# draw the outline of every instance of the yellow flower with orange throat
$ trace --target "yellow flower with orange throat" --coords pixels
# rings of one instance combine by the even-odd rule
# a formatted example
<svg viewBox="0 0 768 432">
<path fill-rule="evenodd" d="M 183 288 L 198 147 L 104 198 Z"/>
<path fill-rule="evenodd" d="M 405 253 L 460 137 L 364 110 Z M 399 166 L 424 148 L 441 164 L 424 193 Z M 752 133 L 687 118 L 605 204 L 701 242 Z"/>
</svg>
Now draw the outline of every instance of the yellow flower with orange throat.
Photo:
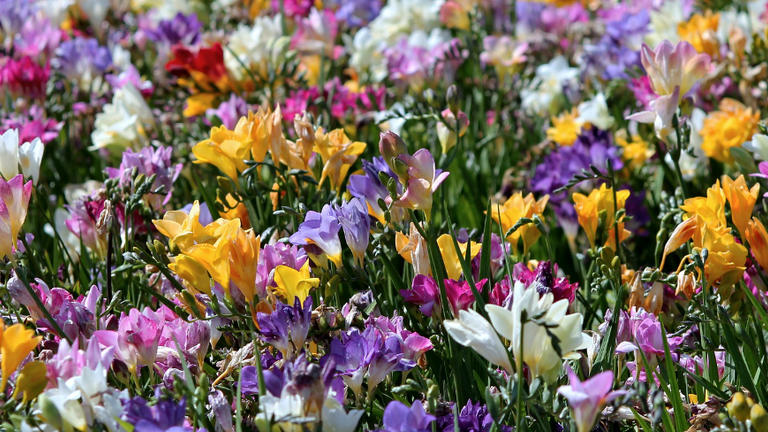
<svg viewBox="0 0 768 432">
<path fill-rule="evenodd" d="M 687 41 L 695 48 L 697 52 L 707 54 L 713 58 L 719 57 L 719 43 L 717 37 L 717 32 L 719 25 L 720 14 L 708 10 L 703 14 L 698 13 L 691 16 L 688 21 L 678 24 L 677 32 L 681 40 Z"/>
<path fill-rule="evenodd" d="M 749 245 L 753 256 L 764 271 L 768 271 L 768 232 L 762 222 L 756 218 L 752 218 L 748 223 L 745 232 L 745 238 Z"/>
<path fill-rule="evenodd" d="M 732 99 L 724 99 L 720 104 L 720 110 L 710 114 L 704 121 L 700 134 L 702 138 L 702 149 L 707 156 L 724 163 L 733 163 L 733 158 L 730 152 L 731 148 L 738 147 L 751 138 L 756 132 L 760 114 Z"/>
<path fill-rule="evenodd" d="M 575 107 L 573 110 L 565 112 L 556 117 L 551 117 L 552 126 L 546 131 L 547 135 L 547 138 L 562 146 L 571 146 L 577 140 L 582 128 L 582 124 L 578 119 L 579 114 Z"/>
<path fill-rule="evenodd" d="M 492 206 L 491 217 L 495 221 L 501 226 L 502 230 L 505 234 L 511 229 L 522 219 L 526 218 L 531 219 L 536 215 L 542 216 L 550 195 L 545 195 L 537 201 L 531 193 L 525 196 L 520 192 L 516 192 L 506 200 L 503 204 Z M 523 254 L 527 254 L 530 247 L 537 241 L 541 234 L 533 223 L 526 223 L 505 237 L 511 245 L 515 254 L 517 254 L 519 241 L 522 240 L 523 246 Z"/>
<path fill-rule="evenodd" d="M 760 187 L 759 184 L 754 184 L 751 189 L 747 185 L 744 176 L 740 175 L 737 179 L 734 180 L 727 176 L 723 176 L 722 181 L 722 187 L 731 210 L 731 219 L 739 232 L 742 239 L 745 238 L 745 231 L 752 215 L 753 210 L 758 197 Z"/>
<path fill-rule="evenodd" d="M 35 336 L 34 330 L 27 329 L 23 324 L 15 324 L 5 328 L 4 321 L 0 320 L 0 393 L 4 390 L 8 379 L 11 375 L 20 366 L 22 362 L 43 338 L 39 336 Z"/>
<path fill-rule="evenodd" d="M 707 248 L 708 256 L 705 263 L 704 274 L 709 285 L 728 289 L 741 277 L 745 268 L 747 253 L 746 248 L 736 240 L 727 224 L 725 213 L 726 193 L 718 181 L 708 189 L 706 197 L 696 197 L 687 199 L 681 207 L 685 212 L 684 219 L 675 229 L 665 245 L 660 267 L 663 268 L 667 256 L 690 240 L 695 250 L 700 251 Z M 746 207 L 741 204 L 736 204 L 736 208 Z M 731 201 L 732 207 L 736 201 Z M 686 262 L 685 258 L 680 267 Z M 735 188 L 731 184 L 728 188 Z M 735 190 L 728 193 L 735 194 Z"/>
<path fill-rule="evenodd" d="M 617 221 L 615 216 L 618 211 L 625 208 L 625 204 L 630 195 L 629 190 L 623 190 L 615 191 L 603 184 L 597 189 L 593 189 L 587 196 L 577 192 L 573 195 L 574 205 L 579 224 L 583 228 L 592 247 L 596 247 L 598 229 L 602 232 L 607 232 L 605 246 L 616 251 L 616 228 L 618 228 L 618 239 L 620 243 L 632 234 L 624 227 L 623 216 Z"/>
<path fill-rule="evenodd" d="M 396 232 L 395 244 L 397 252 L 402 256 L 405 261 L 413 265 L 416 274 L 432 275 L 426 241 L 420 234 L 412 222 L 409 236 L 400 232 Z M 448 234 L 442 234 L 436 241 L 448 278 L 458 280 L 462 274 L 462 269 L 459 252 L 462 258 L 466 256 L 468 248 L 470 255 L 470 260 L 475 258 L 479 253 L 481 248 L 481 244 L 472 241 L 464 242 L 454 241 L 453 237 Z M 456 248 L 456 244 L 458 244 L 458 254 Z"/>
</svg>

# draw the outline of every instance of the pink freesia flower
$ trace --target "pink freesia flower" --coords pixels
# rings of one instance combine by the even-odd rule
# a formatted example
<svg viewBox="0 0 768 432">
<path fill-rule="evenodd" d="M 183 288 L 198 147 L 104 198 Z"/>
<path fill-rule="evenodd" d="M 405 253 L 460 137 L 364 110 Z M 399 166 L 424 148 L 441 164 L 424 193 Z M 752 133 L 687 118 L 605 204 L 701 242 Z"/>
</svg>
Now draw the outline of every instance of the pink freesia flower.
<svg viewBox="0 0 768 432">
<path fill-rule="evenodd" d="M 93 338 L 88 342 L 86 350 L 79 349 L 77 340 L 71 346 L 66 339 L 62 339 L 59 344 L 57 351 L 46 363 L 48 382 L 48 388 L 56 387 L 59 379 L 66 380 L 72 377 L 80 376 L 84 367 L 95 369 L 100 363 L 107 371 L 110 367 L 114 356 L 114 347 L 107 347 L 102 350 L 96 338 Z"/>
<path fill-rule="evenodd" d="M 768 161 L 763 161 L 758 164 L 759 173 L 750 174 L 752 175 L 750 176 L 757 177 L 767 179 L 768 179 Z M 767 197 L 768 197 L 768 192 L 767 192 L 762 196 Z"/>
<path fill-rule="evenodd" d="M 458 316 L 459 310 L 466 310 L 476 301 L 472 290 L 468 281 L 459 281 L 448 279 L 444 279 L 447 300 L 452 309 L 454 316 Z M 483 279 L 474 284 L 478 292 L 482 292 L 484 286 L 487 282 L 487 279 Z"/>
<path fill-rule="evenodd" d="M 649 110 L 633 114 L 627 118 L 644 123 L 654 123 L 657 135 L 664 136 L 670 129 L 673 116 L 680 102 L 697 82 L 706 76 L 711 69 L 710 58 L 707 54 L 699 54 L 689 42 L 682 41 L 673 46 L 669 41 L 663 41 L 653 51 L 644 43 L 641 49 L 641 61 L 649 79 L 651 88 L 657 97 L 648 103 Z"/>
<path fill-rule="evenodd" d="M 115 347 L 115 356 L 126 364 L 131 372 L 135 373 L 139 367 L 153 364 L 157 355 L 159 340 L 165 324 L 162 316 L 147 307 L 141 312 L 135 308 L 131 309 L 128 314 L 122 313 L 118 325 L 117 331 L 107 330 L 99 330 L 93 333 L 100 344 L 106 347 Z"/>
<path fill-rule="evenodd" d="M 296 50 L 300 53 L 306 55 L 323 55 L 331 59 L 336 59 L 342 52 L 342 48 L 334 45 L 335 40 L 338 32 L 338 22 L 333 12 L 329 10 L 319 11 L 313 8 L 310 12 L 308 17 L 297 20 L 297 30 L 291 42 L 291 48 Z"/>
<path fill-rule="evenodd" d="M 18 174 L 9 181 L 0 178 L 0 255 L 4 256 L 8 256 L 12 253 L 17 242 L 18 235 L 25 220 L 27 215 L 27 210 L 32 190 L 33 183 L 29 180 L 25 185 L 22 173 Z"/>
<path fill-rule="evenodd" d="M 6 87 L 14 96 L 32 99 L 43 99 L 45 96 L 46 87 L 50 74 L 50 63 L 42 67 L 29 56 L 25 56 L 18 60 L 10 59 L 2 66 L 0 66 L 0 87 Z"/>
<path fill-rule="evenodd" d="M 624 391 L 611 391 L 614 376 L 612 371 L 609 370 L 598 374 L 582 382 L 570 368 L 566 367 L 569 378 L 569 385 L 558 388 L 557 392 L 565 397 L 568 401 L 578 432 L 589 432 L 594 424 L 598 416 L 605 404 L 624 394 Z"/>
<path fill-rule="evenodd" d="M 395 204 L 396 206 L 423 210 L 429 216 L 432 206 L 433 199 L 432 198 L 433 194 L 444 180 L 449 176 L 448 172 L 435 169 L 435 161 L 428 149 L 420 149 L 412 155 L 402 154 L 397 158 L 407 166 L 406 191 Z"/>
<path fill-rule="evenodd" d="M 419 306 L 419 310 L 425 315 L 431 317 L 433 312 L 434 307 L 440 303 L 440 295 L 439 288 L 435 280 L 428 275 L 419 274 L 414 277 L 412 284 L 412 289 L 408 290 L 401 290 L 400 293 L 406 302 L 415 304 Z"/>
</svg>

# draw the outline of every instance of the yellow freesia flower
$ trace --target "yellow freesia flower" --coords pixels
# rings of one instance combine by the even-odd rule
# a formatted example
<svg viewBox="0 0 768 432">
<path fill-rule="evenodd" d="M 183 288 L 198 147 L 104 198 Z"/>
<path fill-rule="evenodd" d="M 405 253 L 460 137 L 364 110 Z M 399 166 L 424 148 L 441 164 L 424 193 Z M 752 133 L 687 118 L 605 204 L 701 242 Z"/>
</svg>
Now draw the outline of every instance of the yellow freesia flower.
<svg viewBox="0 0 768 432">
<path fill-rule="evenodd" d="M 193 162 L 198 164 L 207 163 L 214 165 L 223 173 L 232 179 L 237 179 L 238 172 L 244 171 L 247 166 L 244 161 L 247 159 L 251 149 L 251 139 L 247 136 L 241 134 L 235 131 L 232 131 L 223 126 L 220 126 L 211 128 L 210 138 L 197 143 L 191 150 L 197 159 Z"/>
<path fill-rule="evenodd" d="M 229 286 L 231 277 L 230 260 L 230 254 L 233 240 L 236 238 L 240 229 L 240 221 L 237 219 L 228 221 L 221 226 L 217 240 L 213 244 L 207 243 L 202 243 L 196 244 L 189 248 L 184 254 L 189 256 L 195 260 L 207 270 L 213 280 L 220 284 L 225 291 L 229 294 Z"/>
<path fill-rule="evenodd" d="M 522 192 L 516 192 L 506 200 L 503 204 L 492 207 L 491 214 L 492 219 L 500 225 L 504 233 L 510 230 L 521 218 L 531 218 L 535 215 L 541 216 L 544 211 L 550 195 L 546 195 L 537 201 L 531 193 L 523 197 Z M 507 236 L 507 240 L 511 244 L 515 254 L 517 254 L 519 241 L 522 239 L 523 245 L 523 254 L 527 254 L 529 249 L 538 239 L 541 234 L 533 223 L 529 223 L 520 227 L 512 233 Z"/>
<path fill-rule="evenodd" d="M 230 251 L 230 272 L 231 280 L 244 296 L 246 302 L 250 304 L 256 294 L 256 277 L 260 248 L 260 237 L 256 235 L 252 229 L 246 230 L 239 229 Z"/>
<path fill-rule="evenodd" d="M 575 108 L 571 111 L 562 113 L 557 117 L 551 117 L 552 126 L 546 131 L 547 135 L 547 138 L 562 146 L 571 146 L 577 140 L 582 128 L 582 124 L 577 120 L 578 116 L 578 112 Z"/>
<path fill-rule="evenodd" d="M 14 390 L 13 397 L 15 398 L 22 393 L 22 403 L 26 403 L 31 400 L 35 399 L 45 388 L 48 382 L 47 377 L 47 369 L 45 363 L 41 361 L 32 361 L 25 365 L 20 372 L 16 380 L 16 385 Z"/>
<path fill-rule="evenodd" d="M 461 263 L 458 256 L 453 239 L 450 234 L 443 234 L 437 238 L 437 245 L 440 250 L 442 259 L 445 267 L 448 278 L 458 280 L 462 273 Z M 466 256 L 467 248 L 470 247 L 470 260 L 475 258 L 480 251 L 481 243 L 471 242 L 467 243 L 458 242 L 459 248 L 462 258 Z"/>
<path fill-rule="evenodd" d="M 299 118 L 298 115 L 294 120 L 294 128 L 299 139 L 295 141 L 288 140 L 283 137 L 280 139 L 274 139 L 270 141 L 270 150 L 272 158 L 275 164 L 281 163 L 291 169 L 298 169 L 308 171 L 309 175 L 312 175 L 309 166 L 309 160 L 313 154 L 314 140 L 314 129 L 305 112 L 304 117 Z"/>
<path fill-rule="evenodd" d="M 169 211 L 165 213 L 162 220 L 153 220 L 153 223 L 159 232 L 165 236 L 182 251 L 188 248 L 193 244 L 202 240 L 206 236 L 206 232 L 203 226 L 199 223 L 200 209 L 199 201 L 195 201 L 192 206 L 189 213 L 179 210 Z"/>
<path fill-rule="evenodd" d="M 309 261 L 306 261 L 299 271 L 288 266 L 280 265 L 275 268 L 274 281 L 277 286 L 274 290 L 274 293 L 281 298 L 287 304 L 293 304 L 293 301 L 297 296 L 302 304 L 309 294 L 311 289 L 318 286 L 320 281 L 318 278 L 313 278 L 310 276 Z"/>
<path fill-rule="evenodd" d="M 760 186 L 756 182 L 751 189 L 747 185 L 744 176 L 740 175 L 737 179 L 733 180 L 727 176 L 723 176 L 722 181 L 722 186 L 723 190 L 731 209 L 731 218 L 740 233 L 742 239 L 745 238 L 745 231 L 758 197 Z"/>
<path fill-rule="evenodd" d="M 627 138 L 625 133 L 617 133 L 615 137 L 618 145 L 623 148 L 622 159 L 626 162 L 628 167 L 632 169 L 635 169 L 643 166 L 649 158 L 653 156 L 654 150 L 638 135 L 633 135 L 630 142 Z"/>
<path fill-rule="evenodd" d="M 16 324 L 6 327 L 4 323 L 0 320 L 0 368 L 1 372 L 0 383 L 0 393 L 4 390 L 8 379 L 13 372 L 15 372 L 21 363 L 38 344 L 43 338 L 39 336 L 35 336 L 35 331 L 26 328 L 23 324 Z"/>
<path fill-rule="evenodd" d="M 592 247 L 594 247 L 600 222 L 604 217 L 602 229 L 608 231 L 605 246 L 616 250 L 615 214 L 619 209 L 623 209 L 630 194 L 628 190 L 616 191 L 616 202 L 614 202 L 614 191 L 603 183 L 599 189 L 593 189 L 588 196 L 578 193 L 573 194 L 574 204 L 579 223 L 584 230 Z M 618 220 L 619 243 L 628 238 L 631 233 L 625 229 L 622 220 Z"/>
<path fill-rule="evenodd" d="M 341 188 L 341 184 L 345 178 L 351 166 L 364 151 L 366 147 L 365 143 L 357 141 L 353 142 L 348 138 L 343 129 L 336 129 L 326 134 L 323 131 L 321 127 L 315 132 L 314 149 L 321 157 L 324 165 L 318 186 L 322 185 L 326 178 L 329 180 L 333 188 L 338 192 Z"/>
<path fill-rule="evenodd" d="M 724 163 L 733 163 L 733 158 L 730 152 L 731 148 L 740 146 L 751 138 L 757 130 L 757 125 L 761 114 L 732 99 L 723 99 L 720 104 L 720 110 L 712 113 L 705 119 L 700 133 L 702 137 L 702 149 L 707 156 Z"/>
<path fill-rule="evenodd" d="M 186 101 L 186 105 L 183 111 L 183 115 L 186 117 L 192 117 L 204 114 L 209 109 L 213 108 L 217 95 L 213 93 L 198 93 L 189 96 Z"/>
<path fill-rule="evenodd" d="M 247 208 L 244 203 L 236 200 L 231 194 L 227 194 L 223 201 L 220 198 L 218 201 L 224 209 L 219 211 L 219 216 L 224 219 L 230 220 L 239 219 L 241 222 L 241 226 L 243 229 L 247 229 L 251 227 Z"/>
<path fill-rule="evenodd" d="M 182 254 L 175 257 L 168 268 L 184 280 L 194 290 L 193 294 L 201 293 L 211 296 L 210 277 L 205 269 L 195 258 Z"/>
<path fill-rule="evenodd" d="M 764 270 L 768 270 L 768 233 L 761 221 L 756 218 L 752 218 L 752 220 L 748 222 L 745 232 L 745 238 L 748 242 L 753 256 L 758 263 Z"/>
<path fill-rule="evenodd" d="M 692 15 L 689 20 L 678 24 L 677 32 L 681 39 L 688 42 L 700 53 L 705 53 L 714 59 L 719 57 L 719 44 L 717 36 L 720 14 L 707 10 L 705 14 L 696 13 Z"/>
<path fill-rule="evenodd" d="M 727 224 L 725 216 L 725 210 L 726 196 L 724 190 L 721 188 L 719 180 L 714 185 L 708 189 L 706 197 L 695 197 L 686 199 L 684 203 L 680 208 L 686 212 L 685 218 L 689 218 L 697 215 L 702 218 L 704 222 L 712 226 L 723 226 Z"/>
</svg>

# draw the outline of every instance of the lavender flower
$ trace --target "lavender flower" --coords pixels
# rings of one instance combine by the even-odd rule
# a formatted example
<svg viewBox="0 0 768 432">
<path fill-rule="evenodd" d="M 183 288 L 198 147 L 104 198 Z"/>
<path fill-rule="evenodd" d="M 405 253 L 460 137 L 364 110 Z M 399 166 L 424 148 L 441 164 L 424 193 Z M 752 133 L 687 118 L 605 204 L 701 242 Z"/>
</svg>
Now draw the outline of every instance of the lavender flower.
<svg viewBox="0 0 768 432">
<path fill-rule="evenodd" d="M 248 114 L 248 107 L 246 101 L 235 94 L 232 94 L 228 100 L 221 102 L 216 109 L 210 109 L 205 112 L 209 116 L 217 116 L 221 121 L 223 126 L 230 130 L 234 128 L 240 118 Z"/>
<path fill-rule="evenodd" d="M 302 305 L 297 296 L 294 300 L 294 306 L 289 306 L 278 302 L 274 310 L 270 315 L 259 311 L 256 318 L 260 328 L 262 339 L 279 350 L 287 360 L 291 360 L 302 350 L 306 339 L 311 321 L 312 303 L 312 297 L 308 296 Z"/>
<path fill-rule="evenodd" d="M 183 397 L 178 403 L 169 399 L 160 399 L 159 387 L 155 393 L 159 400 L 155 405 L 150 407 L 145 399 L 139 396 L 134 397 L 130 399 L 125 403 L 124 408 L 123 419 L 130 424 L 134 425 L 134 432 L 156 432 L 160 431 L 175 432 L 192 431 L 192 428 L 184 426 L 186 403 Z"/>
<path fill-rule="evenodd" d="M 85 75 L 90 77 L 103 74 L 112 64 L 112 55 L 107 47 L 100 46 L 97 40 L 93 38 L 86 38 L 78 37 L 64 42 L 56 49 L 56 58 L 53 65 L 64 74 L 67 78 L 76 79 Z"/>
<path fill-rule="evenodd" d="M 349 177 L 347 189 L 351 195 L 364 201 L 372 215 L 383 224 L 385 224 L 384 211 L 379 204 L 379 199 L 392 202 L 386 187 L 381 181 L 380 174 L 384 174 L 386 178 L 390 178 L 397 179 L 396 175 L 385 161 L 383 157 L 374 157 L 371 161 L 363 160 L 362 162 L 364 174 L 354 174 Z M 402 191 L 402 186 L 397 182 L 398 192 Z"/>
<path fill-rule="evenodd" d="M 343 229 L 344 235 L 346 242 L 353 254 L 357 263 L 362 267 L 370 236 L 370 218 L 363 200 L 354 197 L 352 200 L 344 202 L 340 207 L 336 208 L 336 214 L 339 223 Z"/>
<path fill-rule="evenodd" d="M 258 290 L 258 294 L 260 298 L 266 297 L 268 287 L 276 287 L 274 280 L 274 269 L 281 264 L 297 270 L 303 266 L 307 259 L 306 252 L 302 249 L 284 243 L 266 244 L 259 255 L 259 262 L 257 266 L 256 286 Z"/>
<path fill-rule="evenodd" d="M 160 209 L 171 199 L 173 184 L 178 177 L 183 167 L 182 163 L 171 165 L 171 159 L 172 147 L 160 147 L 156 149 L 152 147 L 146 147 L 137 153 L 129 149 L 124 152 L 119 168 L 107 168 L 106 171 L 110 178 L 117 178 L 121 187 L 131 186 L 134 174 L 134 168 L 136 174 L 142 174 L 147 177 L 156 176 L 151 189 L 156 190 L 162 186 L 166 195 L 162 196 L 150 192 L 147 197 L 151 206 L 156 209 Z"/>
<path fill-rule="evenodd" d="M 459 431 L 464 432 L 489 432 L 494 424 L 493 418 L 490 414 L 486 405 L 479 402 L 474 403 L 470 399 L 459 413 L 458 420 Z M 452 411 L 437 418 L 437 430 L 444 432 L 453 432 L 455 419 Z M 503 432 L 512 432 L 512 427 L 501 425 L 499 430 Z"/>
<path fill-rule="evenodd" d="M 380 0 L 339 0 L 331 3 L 338 3 L 338 8 L 335 14 L 338 20 L 353 28 L 363 27 L 378 16 L 381 9 L 382 5 Z"/>
<path fill-rule="evenodd" d="M 392 401 L 387 406 L 384 412 L 383 421 L 384 428 L 380 431 L 387 432 L 426 432 L 430 430 L 431 423 L 435 420 L 434 416 L 426 413 L 422 404 L 420 401 L 416 401 L 409 407 L 398 401 Z"/>
<path fill-rule="evenodd" d="M 578 432 L 589 432 L 594 424 L 598 416 L 605 404 L 625 393 L 622 391 L 611 391 L 614 376 L 612 371 L 609 370 L 598 374 L 582 382 L 568 366 L 569 385 L 560 387 L 557 392 L 564 396 L 568 401 Z"/>
<path fill-rule="evenodd" d="M 327 204 L 322 208 L 320 213 L 312 211 L 307 212 L 304 222 L 301 223 L 295 233 L 289 237 L 289 241 L 295 245 L 302 245 L 316 264 L 323 265 L 330 259 L 337 267 L 341 267 L 341 244 L 338 236 L 341 226 L 332 207 Z"/>
</svg>

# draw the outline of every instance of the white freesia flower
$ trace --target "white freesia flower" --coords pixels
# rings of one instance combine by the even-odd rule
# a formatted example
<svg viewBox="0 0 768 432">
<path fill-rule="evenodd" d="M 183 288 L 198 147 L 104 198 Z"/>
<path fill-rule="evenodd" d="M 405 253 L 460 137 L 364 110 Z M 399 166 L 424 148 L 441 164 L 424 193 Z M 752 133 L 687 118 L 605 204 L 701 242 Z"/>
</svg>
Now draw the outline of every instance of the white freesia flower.
<svg viewBox="0 0 768 432">
<path fill-rule="evenodd" d="M 344 408 L 333 395 L 331 391 L 323 404 L 322 413 L 323 432 L 354 432 L 364 412 L 363 410 L 351 410 L 347 413 Z"/>
<path fill-rule="evenodd" d="M 9 179 L 18 174 L 19 148 L 19 135 L 17 129 L 9 129 L 0 136 L 0 173 L 5 179 Z"/>
<path fill-rule="evenodd" d="M 95 128 L 91 136 L 93 145 L 91 149 L 109 148 L 121 152 L 127 148 L 138 146 L 146 139 L 145 128 L 153 122 L 152 112 L 137 89 L 131 84 L 126 84 L 115 92 L 112 102 L 104 107 L 104 111 L 98 114 L 94 123 Z"/>
<path fill-rule="evenodd" d="M 762 161 L 768 161 L 768 135 L 759 134 L 755 134 L 752 138 L 752 140 L 744 143 L 742 146 L 745 149 L 753 153 L 755 158 Z"/>
<path fill-rule="evenodd" d="M 39 137 L 30 142 L 26 142 L 19 146 L 19 134 L 17 129 L 9 129 L 0 136 L 0 174 L 7 180 L 15 176 L 19 173 L 19 166 L 21 166 L 21 171 L 26 178 L 32 178 L 34 185 L 38 181 L 41 162 L 44 150 L 44 145 Z"/>
<path fill-rule="evenodd" d="M 44 151 L 44 145 L 40 139 L 41 138 L 36 138 L 31 142 L 26 142 L 19 147 L 19 163 L 21 167 L 21 170 L 25 177 L 31 177 L 34 185 L 38 183 L 40 168 Z"/>
<path fill-rule="evenodd" d="M 645 42 L 650 46 L 654 47 L 666 39 L 673 44 L 680 40 L 677 29 L 679 24 L 687 19 L 687 12 L 683 0 L 669 0 L 662 3 L 658 9 L 650 11 L 650 28 L 645 37 Z"/>
<path fill-rule="evenodd" d="M 599 93 L 591 100 L 583 102 L 578 105 L 578 111 L 579 115 L 576 121 L 582 124 L 589 123 L 598 128 L 604 130 L 608 130 L 613 126 L 615 122 L 608 109 L 606 100 L 604 94 Z"/>
<path fill-rule="evenodd" d="M 695 177 L 697 169 L 707 168 L 709 160 L 704 153 L 701 146 L 702 138 L 700 134 L 706 114 L 703 110 L 696 108 L 691 113 L 690 123 L 691 127 L 688 149 L 692 154 L 687 151 L 681 152 L 680 158 L 678 162 L 682 173 L 685 180 L 690 180 Z M 674 168 L 674 163 L 669 153 L 665 154 L 665 161 L 670 167 Z M 673 133 L 669 138 L 674 144 L 675 138 Z"/>
<path fill-rule="evenodd" d="M 540 296 L 534 286 L 527 287 L 518 280 L 514 287 L 513 302 L 510 309 L 490 304 L 485 306 L 495 330 L 509 341 L 516 360 L 520 359 L 522 338 L 522 360 L 530 369 L 533 376 L 541 376 L 548 381 L 556 379 L 562 366 L 562 357 L 554 348 L 550 333 L 558 339 L 560 351 L 565 357 L 578 350 L 588 347 L 592 337 L 582 332 L 583 316 L 579 313 L 567 314 L 569 303 L 565 298 L 553 303 L 554 297 L 551 292 Z M 523 311 L 526 318 L 523 326 Z"/>
<path fill-rule="evenodd" d="M 567 60 L 562 56 L 557 56 L 548 63 L 538 66 L 536 70 L 536 75 L 529 88 L 523 89 L 521 93 L 522 99 L 522 105 L 525 110 L 532 113 L 543 115 L 547 115 L 555 112 L 557 107 L 557 97 L 562 94 L 563 88 L 566 84 L 570 84 L 575 85 L 579 72 L 577 68 L 570 67 Z"/>
<path fill-rule="evenodd" d="M 460 344 L 471 348 L 491 363 L 501 366 L 508 372 L 513 371 L 507 351 L 489 322 L 474 310 L 460 310 L 458 320 L 447 320 L 443 323 L 450 336 Z"/>
<path fill-rule="evenodd" d="M 266 68 L 269 62 L 275 42 L 283 35 L 281 20 L 281 16 L 278 14 L 272 17 L 264 16 L 256 18 L 252 26 L 241 24 L 231 35 L 224 51 L 224 62 L 229 73 L 237 80 L 243 80 L 247 75 L 244 65 L 253 71 L 256 75 L 266 76 Z"/>
</svg>

